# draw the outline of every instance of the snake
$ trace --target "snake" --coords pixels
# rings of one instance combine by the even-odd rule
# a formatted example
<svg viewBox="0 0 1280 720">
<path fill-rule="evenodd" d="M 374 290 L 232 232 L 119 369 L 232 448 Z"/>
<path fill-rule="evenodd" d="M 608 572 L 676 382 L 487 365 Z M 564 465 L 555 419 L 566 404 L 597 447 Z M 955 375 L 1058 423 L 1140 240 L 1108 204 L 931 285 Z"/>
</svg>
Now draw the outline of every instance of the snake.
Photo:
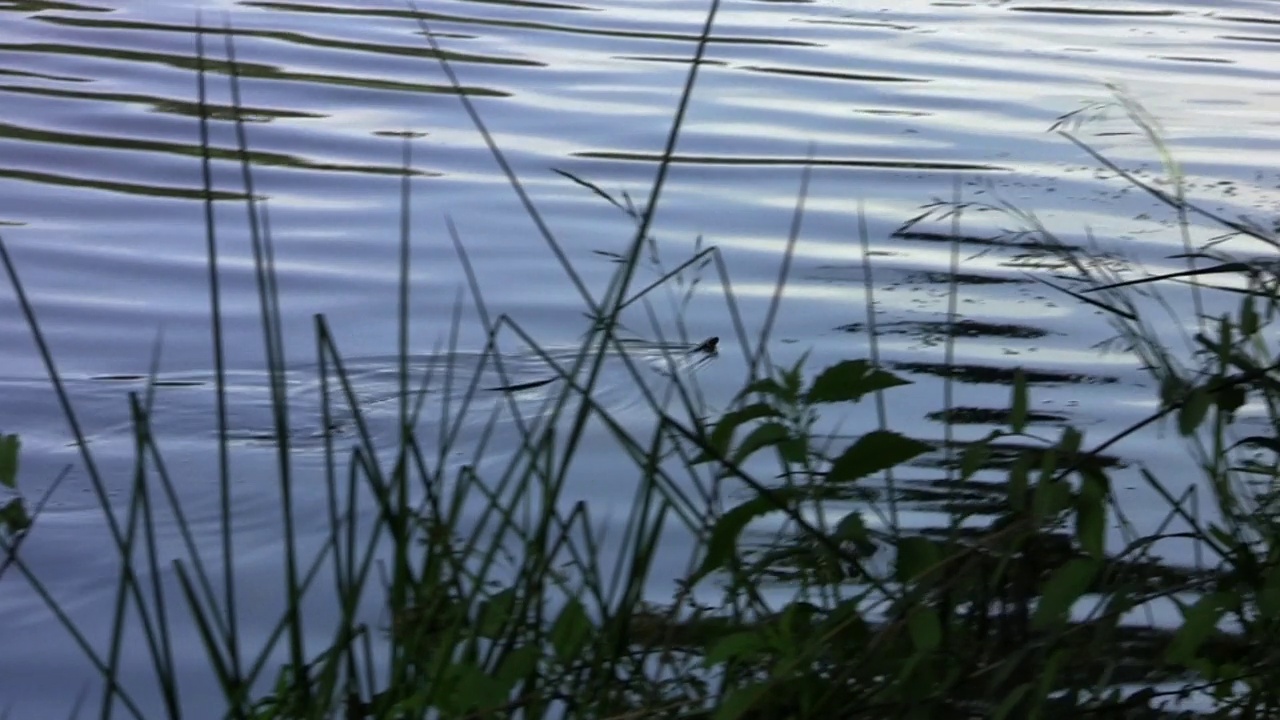
<svg viewBox="0 0 1280 720">
<path fill-rule="evenodd" d="M 583 347 L 552 348 L 537 352 L 502 354 L 460 351 L 414 355 L 408 358 L 410 403 L 421 399 L 440 408 L 462 408 L 464 400 L 479 422 L 499 404 L 483 396 L 505 396 L 529 413 L 539 413 L 547 395 L 535 391 L 564 378 L 563 372 L 526 380 L 532 374 L 546 372 L 548 364 L 566 365 L 581 355 Z M 186 442 L 201 442 L 217 437 L 210 392 L 216 389 L 215 377 L 209 372 L 163 373 L 156 378 L 153 421 L 158 431 Z M 93 376 L 70 381 L 68 390 L 88 414 L 89 441 L 118 445 L 122 453 L 133 451 L 125 391 L 146 392 L 148 379 L 146 375 L 117 374 Z M 320 421 L 321 383 L 317 365 L 291 367 L 284 378 L 290 411 L 290 444 L 294 448 L 320 447 L 323 438 L 351 433 L 355 417 L 335 381 L 329 381 L 329 393 L 337 412 L 326 429 Z M 351 357 L 345 364 L 346 375 L 355 394 L 356 407 L 379 436 L 396 437 L 401 397 L 399 359 L 395 356 Z M 274 445 L 280 440 L 272 425 L 272 399 L 267 375 L 259 370 L 229 371 L 226 388 L 229 413 L 228 439 L 236 442 Z M 673 377 L 689 374 L 718 356 L 719 337 L 712 336 L 696 344 L 660 343 L 622 338 L 610 355 L 627 354 L 658 375 Z M 629 373 L 626 380 L 601 382 L 592 393 L 617 410 L 642 397 Z M 423 410 L 423 423 L 438 422 L 432 409 Z"/>
</svg>

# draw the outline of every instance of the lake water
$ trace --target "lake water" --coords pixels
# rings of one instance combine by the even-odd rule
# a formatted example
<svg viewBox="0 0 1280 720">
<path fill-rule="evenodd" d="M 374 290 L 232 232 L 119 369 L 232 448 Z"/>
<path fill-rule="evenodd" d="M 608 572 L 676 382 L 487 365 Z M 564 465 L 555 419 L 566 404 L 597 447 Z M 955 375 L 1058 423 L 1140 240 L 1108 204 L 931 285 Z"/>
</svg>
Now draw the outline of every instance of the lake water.
<svg viewBox="0 0 1280 720">
<path fill-rule="evenodd" d="M 414 131 L 412 349 L 427 354 L 445 337 L 464 279 L 444 221 L 456 222 L 491 313 L 507 312 L 544 344 L 573 345 L 585 330 L 582 301 L 508 186 L 401 3 L 155 2 L 0 2 L 0 228 L 117 497 L 128 487 L 131 456 L 124 393 L 139 384 L 100 378 L 146 374 L 157 337 L 165 376 L 192 381 L 162 394 L 162 439 L 198 532 L 216 532 L 206 254 L 195 99 L 194 17 L 234 26 L 257 192 L 269 197 L 288 353 L 296 364 L 314 360 L 312 314 L 325 314 L 346 356 L 371 359 L 394 355 L 401 134 Z M 1003 199 L 1035 214 L 1068 243 L 1096 241 L 1153 271 L 1181 269 L 1182 243 L 1170 212 L 1113 177 L 1049 128 L 1058 116 L 1111 97 L 1107 83 L 1118 84 L 1156 117 L 1189 178 L 1189 193 L 1212 210 L 1273 222 L 1280 183 L 1280 84 L 1274 56 L 1280 36 L 1276 2 L 903 2 L 890 9 L 846 1 L 727 2 L 718 18 L 653 231 L 668 268 L 691 255 L 698 241 L 721 249 L 751 336 L 760 329 L 774 288 L 806 162 L 815 166 L 771 352 L 782 363 L 810 350 L 810 368 L 869 352 L 856 208 L 866 206 L 883 358 L 916 381 L 891 406 L 891 425 L 927 438 L 942 436 L 940 383 L 951 249 L 945 222 L 896 236 L 894 230 L 936 198 Z M 634 227 L 625 215 L 554 168 L 640 200 L 647 193 L 705 13 L 705 3 L 676 1 L 422 1 L 420 7 L 496 140 L 588 288 L 601 293 Z M 1029 280 L 1052 272 L 1015 242 L 963 243 L 958 310 L 970 324 L 956 346 L 956 362 L 974 370 L 954 388 L 956 406 L 1004 408 L 1013 366 L 1036 370 L 1033 408 L 1054 422 L 1075 422 L 1095 441 L 1142 418 L 1154 405 L 1154 389 L 1131 359 L 1094 350 L 1111 332 L 1098 313 Z M 117 569 L 85 474 L 75 467 L 22 550 L 94 642 L 103 642 Z M 92 670 L 15 573 L 0 580 L 0 706 L 26 717 L 63 716 Z M 33 499 L 77 456 L 8 283 L 0 292 L 0 430 L 22 434 L 22 488 Z M 261 409 L 262 340 L 243 203 L 218 203 L 229 361 L 250 408 Z M 247 593 L 279 581 L 279 518 L 271 476 L 271 450 L 246 444 L 237 452 L 237 536 L 245 549 L 238 570 Z M 727 403 L 746 372 L 718 283 L 706 272 L 689 304 L 655 302 L 662 333 L 674 337 L 677 318 L 692 338 L 725 337 L 716 372 L 698 375 L 713 408 Z M 1151 144 L 1117 114 L 1082 131 L 1107 156 L 1149 178 L 1162 174 Z M 1115 450 L 1167 474 L 1186 466 L 1177 441 L 1151 433 Z M 226 193 L 240 191 L 231 124 L 214 122 L 215 184 Z M 577 491 L 600 517 L 625 518 L 632 488 L 584 482 Z M 964 219 L 964 232 L 979 239 L 1008 221 L 989 215 Z M 1139 521 L 1151 494 L 1135 480 L 1121 490 Z M 142 682 L 150 671 L 142 653 L 128 659 L 123 676 Z M 467 309 L 460 347 L 476 350 L 482 340 Z M 189 636 L 178 664 L 199 669 L 202 653 Z M 211 103 L 229 104 L 225 74 L 214 73 Z M 582 467 L 609 468 L 608 453 L 587 449 Z M 629 317 L 639 335 L 658 335 L 643 312 Z M 981 435 L 989 425 L 959 426 L 960 437 Z M 195 685 L 184 698 L 196 706 L 206 689 Z M 222 58 L 221 34 L 214 34 L 210 54 Z"/>
</svg>

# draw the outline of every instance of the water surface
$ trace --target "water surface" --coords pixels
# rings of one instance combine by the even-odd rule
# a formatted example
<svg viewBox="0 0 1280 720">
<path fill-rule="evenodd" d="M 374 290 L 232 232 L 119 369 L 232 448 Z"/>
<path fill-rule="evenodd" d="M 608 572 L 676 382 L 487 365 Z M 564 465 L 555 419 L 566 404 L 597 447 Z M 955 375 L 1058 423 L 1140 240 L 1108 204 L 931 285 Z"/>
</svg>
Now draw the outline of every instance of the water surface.
<svg viewBox="0 0 1280 720">
<path fill-rule="evenodd" d="M 721 248 L 751 335 L 760 330 L 776 281 L 805 165 L 813 167 L 801 231 L 772 343 L 774 359 L 788 363 L 809 349 L 812 367 L 869 352 L 857 209 L 866 208 L 882 358 L 917 382 L 892 404 L 890 424 L 925 437 L 940 437 L 946 416 L 940 384 L 952 247 L 947 223 L 893 232 L 935 198 L 1001 199 L 1034 213 L 1065 240 L 1086 247 L 1091 239 L 1152 270 L 1178 269 L 1182 242 L 1166 209 L 1116 180 L 1049 128 L 1059 116 L 1109 97 L 1107 82 L 1122 86 L 1151 110 L 1188 175 L 1191 196 L 1220 212 L 1270 221 L 1280 177 L 1273 3 L 908 2 L 873 11 L 851 2 L 778 3 L 726 2 L 715 28 L 654 229 L 665 268 L 687 258 L 699 242 Z M 465 283 L 444 220 L 456 221 L 491 313 L 508 313 L 542 343 L 571 346 L 584 332 L 583 302 L 514 196 L 402 4 L 351 2 L 135 3 L 101 0 L 87 3 L 17 2 L 0 7 L 0 228 L 88 429 L 105 431 L 127 418 L 123 385 L 93 379 L 147 374 L 156 342 L 165 378 L 208 378 L 212 369 L 192 24 L 199 8 L 214 26 L 229 21 L 241 70 L 256 191 L 269 199 L 289 358 L 300 367 L 314 362 L 313 313 L 325 314 L 345 355 L 368 360 L 394 356 L 401 136 L 413 132 L 413 352 L 425 356 L 441 346 Z M 707 6 L 688 2 L 455 2 L 420 3 L 464 87 L 588 289 L 601 294 L 632 229 L 630 218 L 554 169 L 641 201 L 648 191 Z M 1096 312 L 1031 281 L 1055 270 L 1018 236 L 996 236 L 1006 219 L 975 215 L 965 220 L 960 257 L 956 405 L 968 412 L 957 436 L 981 436 L 1006 402 L 1013 367 L 1031 370 L 1039 430 L 1074 422 L 1099 439 L 1139 419 L 1153 407 L 1153 389 L 1131 359 L 1094 349 L 1111 332 Z M 230 369 L 248 385 L 263 375 L 262 340 L 222 50 L 218 32 L 209 36 L 220 258 Z M 82 470 L 76 468 L 55 496 L 23 553 L 99 641 L 116 571 Z M 0 291 L 0 428 L 24 436 L 23 488 L 35 497 L 76 455 L 11 290 Z M 0 698 L 22 716 L 65 715 L 70 700 L 37 690 L 56 676 L 72 691 L 88 673 L 78 652 L 14 575 L 8 576 L 0 618 L 14 653 L 0 671 Z M 706 273 L 689 303 L 655 294 L 656 328 L 639 308 L 629 321 L 643 335 L 725 335 L 715 372 L 698 376 L 712 411 L 730 401 L 746 369 L 716 279 Z M 271 477 L 271 449 L 249 447 L 238 459 L 238 525 L 246 590 L 278 580 L 279 517 Z M 213 535 L 217 514 L 210 435 L 177 421 L 165 437 L 197 530 Z M 1116 117 L 1083 130 L 1111 158 L 1151 179 L 1161 174 L 1158 157 L 1133 126 Z M 1170 475 L 1184 466 L 1170 439 L 1148 434 L 1116 449 L 1126 465 L 1141 460 Z M 169 387 L 156 417 L 200 418 L 212 410 L 206 384 Z M 624 518 L 633 487 L 585 481 L 573 490 L 603 517 Z M 103 454 L 118 493 L 128 487 L 129 448 Z M 458 347 L 474 353 L 484 340 L 468 307 Z M 1134 481 L 1122 497 L 1140 519 L 1150 492 Z M 586 450 L 582 467 L 609 468 L 608 452 Z M 851 433 L 874 422 L 869 409 L 843 425 Z M 140 659 L 124 674 L 145 679 L 150 671 Z M 192 643 L 178 662 L 200 666 Z M 638 283 L 659 273 L 647 262 Z"/>
</svg>

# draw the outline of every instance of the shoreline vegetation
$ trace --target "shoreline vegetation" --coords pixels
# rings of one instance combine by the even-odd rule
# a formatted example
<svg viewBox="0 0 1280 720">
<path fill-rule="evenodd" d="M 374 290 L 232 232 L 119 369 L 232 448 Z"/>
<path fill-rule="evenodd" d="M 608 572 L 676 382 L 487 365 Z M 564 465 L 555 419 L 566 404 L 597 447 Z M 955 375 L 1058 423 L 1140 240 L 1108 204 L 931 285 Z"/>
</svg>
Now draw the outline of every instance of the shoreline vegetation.
<svg viewBox="0 0 1280 720">
<path fill-rule="evenodd" d="M 209 286 L 217 393 L 219 533 L 215 544 L 194 538 L 152 424 L 152 391 L 130 394 L 137 468 L 127 497 L 110 496 L 1 236 L 0 256 L 55 389 L 111 534 L 120 569 L 107 643 L 97 643 L 64 612 L 23 556 L 22 541 L 39 535 L 42 503 L 8 495 L 0 505 L 0 586 L 27 582 L 82 650 L 101 682 L 67 712 L 98 706 L 101 717 L 355 718 L 1280 718 L 1280 529 L 1273 510 L 1280 442 L 1280 366 L 1272 340 L 1280 297 L 1274 270 L 1190 243 L 1193 222 L 1275 248 L 1273 233 L 1193 204 L 1154 119 L 1122 93 L 1113 102 L 1160 152 L 1168 182 L 1158 187 L 1113 163 L 1078 134 L 1086 114 L 1067 115 L 1054 129 L 1114 176 L 1169 207 L 1185 242 L 1185 272 L 1134 279 L 1061 242 L 1024 207 L 953 200 L 929 205 L 898 232 L 942 223 L 953 248 L 948 326 L 958 326 L 956 275 L 964 220 L 978 212 L 998 212 L 1061 270 L 1035 280 L 1106 315 L 1122 348 L 1136 356 L 1159 387 L 1157 410 L 1115 437 L 1089 438 L 1068 423 L 1038 425 L 1025 373 L 1013 370 L 1007 409 L 993 410 L 1003 428 L 971 442 L 945 437 L 912 437 L 887 426 L 884 407 L 905 380 L 878 363 L 869 234 L 860 224 L 870 355 L 824 367 L 774 366 L 767 350 L 805 203 L 806 169 L 776 289 L 761 331 L 748 338 L 719 252 L 706 247 L 637 290 L 650 230 L 719 5 L 711 3 L 649 195 L 639 206 L 562 172 L 631 216 L 636 231 L 603 297 L 591 294 L 510 168 L 417 9 L 408 12 L 593 323 L 570 364 L 547 361 L 558 373 L 546 415 L 526 420 L 509 406 L 521 441 L 503 468 L 449 459 L 470 396 L 442 411 L 438 449 L 416 438 L 423 389 L 443 380 L 410 374 L 408 352 L 410 138 L 405 137 L 399 293 L 399 429 L 391 448 L 373 441 L 326 318 L 314 317 L 324 428 L 340 410 L 354 421 L 352 436 L 324 438 L 322 475 L 331 532 L 315 555 L 299 549 L 294 487 L 304 473 L 293 462 L 271 232 L 254 186 L 231 32 L 216 62 L 205 45 L 218 31 L 196 31 Z M 225 381 L 215 204 L 208 126 L 233 121 L 256 269 L 278 461 L 283 609 L 268 637 L 246 637 L 240 599 Z M 689 273 L 717 274 L 735 327 L 724 340 L 747 357 L 750 375 L 730 407 L 708 418 L 695 386 L 674 373 L 670 398 L 653 395 L 626 361 L 655 420 L 643 435 L 592 401 L 606 352 L 629 355 L 618 333 L 625 311 L 639 312 L 654 291 L 692 293 Z M 1135 533 L 1113 488 L 1120 470 L 1104 453 L 1131 432 L 1162 422 L 1189 459 L 1186 477 L 1158 477 L 1140 466 L 1126 469 L 1168 503 L 1158 533 Z M 589 424 L 616 441 L 617 473 L 637 480 L 630 517 L 607 543 L 590 508 L 564 492 Z M 695 539 L 687 571 L 670 601 L 653 603 L 648 593 L 658 550 L 673 531 Z M 1177 314 L 1159 291 L 1172 281 L 1190 288 L 1199 320 L 1182 353 L 1152 328 L 1153 313 Z M 500 334 L 539 346 L 511 317 L 490 316 L 460 236 L 449 226 L 494 363 Z M 128 685 L 120 677 L 125 634 L 143 638 L 155 676 L 146 688 Z M 174 630 L 198 632 L 209 675 L 191 679 L 176 671 Z M 822 418 L 856 404 L 881 425 L 853 439 L 825 432 Z M 230 83 L 234 118 L 215 120 L 205 94 L 215 63 Z M 0 441 L 0 485 L 20 491 L 18 427 Z M 919 530 L 899 522 L 899 503 L 934 501 L 947 521 Z M 214 683 L 224 707 L 192 708 L 183 702 L 184 685 Z M 1166 539 L 1193 544 L 1200 560 L 1194 568 L 1170 564 L 1158 552 Z M 901 470 L 924 457 L 937 458 L 932 484 L 906 483 Z M 323 625 L 305 611 L 319 601 L 334 609 Z M 952 417 L 951 382 L 946 371 L 943 417 Z M 945 332 L 948 369 L 959 333 Z M 161 548 L 160 522 L 178 529 Z M 755 528 L 765 519 L 780 520 L 769 534 Z"/>
</svg>

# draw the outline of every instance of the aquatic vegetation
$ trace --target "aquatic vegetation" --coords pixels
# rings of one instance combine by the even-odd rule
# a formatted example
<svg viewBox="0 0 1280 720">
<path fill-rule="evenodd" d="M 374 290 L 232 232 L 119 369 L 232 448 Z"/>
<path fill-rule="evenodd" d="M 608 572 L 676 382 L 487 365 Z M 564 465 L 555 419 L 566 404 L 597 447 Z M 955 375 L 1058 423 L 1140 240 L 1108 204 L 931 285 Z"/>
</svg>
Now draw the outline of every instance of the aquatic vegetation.
<svg viewBox="0 0 1280 720">
<path fill-rule="evenodd" d="M 18 436 L 13 434 L 0 435 L 0 494 L 0 525 L 0 552 L 4 553 L 0 561 L 0 577 L 10 565 L 16 554 L 21 536 L 31 526 L 31 518 L 23 498 L 18 493 L 17 480 L 18 458 L 20 443 Z"/>
<path fill-rule="evenodd" d="M 1280 705 L 1273 650 L 1280 621 L 1280 568 L 1273 486 L 1280 457 L 1280 394 L 1269 334 L 1279 295 L 1271 268 L 1188 247 L 1188 261 L 1212 257 L 1216 264 L 1163 278 L 1196 283 L 1206 275 L 1239 274 L 1243 288 L 1194 287 L 1198 323 L 1189 364 L 1149 324 L 1154 280 L 1119 281 L 1107 256 L 1060 242 L 1025 209 L 987 206 L 1026 223 L 1016 234 L 1018 251 L 1078 274 L 1052 283 L 1068 296 L 1108 311 L 1121 343 L 1144 361 L 1160 387 L 1159 408 L 1133 429 L 1168 420 L 1193 459 L 1186 478 L 1159 478 L 1108 453 L 1123 436 L 1089 439 L 1064 415 L 1032 411 L 1036 383 L 1079 381 L 1061 372 L 957 363 L 952 347 L 966 336 L 1034 337 L 1034 328 L 961 319 L 954 301 L 961 274 L 953 271 L 946 321 L 922 328 L 948 347 L 943 364 L 881 363 L 874 339 L 900 330 L 875 322 L 867 232 L 861 228 L 867 316 L 855 329 L 872 338 L 871 356 L 820 367 L 770 362 L 771 334 L 804 209 L 806 170 L 777 286 L 760 332 L 747 336 L 718 250 L 702 247 L 668 267 L 650 229 L 717 12 L 714 3 L 696 47 L 648 198 L 638 203 L 568 173 L 562 174 L 626 213 L 636 230 L 624 251 L 604 253 L 616 272 L 603 296 L 591 292 L 507 163 L 418 10 L 408 11 L 590 319 L 580 349 L 566 355 L 541 346 L 511 317 L 490 315 L 461 236 L 452 236 L 488 346 L 467 357 L 494 364 L 501 378 L 496 394 L 473 373 L 458 374 L 460 311 L 453 308 L 441 363 L 416 364 L 408 348 L 411 138 L 404 138 L 397 349 L 388 359 L 395 432 L 375 434 L 354 367 L 323 317 L 314 318 L 318 426 L 319 462 L 302 463 L 297 428 L 310 422 L 291 405 L 271 231 L 254 185 L 237 62 L 229 33 L 223 61 L 232 92 L 231 109 L 209 106 L 206 33 L 196 32 L 214 372 L 200 387 L 216 397 L 217 545 L 198 543 L 163 452 L 155 389 L 180 383 L 155 372 L 128 398 L 137 463 L 125 498 L 110 494 L 2 237 L 0 252 L 111 533 L 120 568 L 109 642 L 96 645 L 43 588 L 40 569 L 24 563 L 17 539 L 39 532 L 40 513 L 13 499 L 0 508 L 3 561 L 36 589 L 100 675 L 102 715 L 272 718 L 549 717 L 797 718 L 1272 717 Z M 212 206 L 230 196 L 244 203 L 253 246 L 267 365 L 266 384 L 282 532 L 279 614 L 266 638 L 242 629 L 270 608 L 245 605 L 236 572 L 235 440 L 220 318 L 219 237 Z M 622 329 L 661 292 L 676 309 L 688 306 L 707 271 L 715 274 L 734 326 L 722 345 L 748 359 L 742 389 L 725 408 L 703 402 L 695 374 L 669 373 L 661 385 Z M 620 534 L 604 533 L 601 514 L 571 491 L 585 445 L 610 441 L 610 480 L 627 479 L 634 494 Z M 889 428 L 884 404 L 915 376 L 943 381 L 942 437 L 914 437 Z M 951 245 L 955 271 L 969 202 L 930 204 L 901 231 Z M 1113 489 L 1121 471 L 1139 476 L 1167 505 L 1167 519 L 1154 530 L 1136 531 Z M 231 194 L 213 187 L 208 130 L 214 120 L 234 123 L 242 188 Z M 598 398 L 607 358 L 637 388 L 650 422 L 628 422 Z M 496 343 L 513 335 L 563 382 L 511 380 Z M 1271 241 L 1264 233 L 1112 169 L 1172 207 L 1183 223 L 1198 213 L 1232 232 Z M 140 632 L 151 655 L 154 680 L 144 689 L 121 680 L 124 634 Z M 193 679 L 176 671 L 174 629 L 195 628 L 209 675 Z M 976 408 L 953 403 L 952 388 L 976 379 L 1008 386 L 1007 402 Z M 325 535 L 307 544 L 297 501 L 304 490 L 325 496 Z M 1166 539 L 1193 543 L 1204 561 L 1184 568 L 1160 556 Z M 198 709 L 184 704 L 183 687 L 216 684 L 224 706 Z M 0 485 L 15 485 L 17 439 L 0 438 Z M 696 342 L 679 329 L 651 345 L 669 362 Z M 851 409 L 877 426 L 845 435 L 834 420 Z M 547 386 L 538 413 L 525 412 L 515 395 Z M 1210 316 L 1211 293 L 1232 293 L 1231 311 Z M 511 447 L 495 448 L 499 418 L 515 430 Z M 478 443 L 463 443 L 462 424 L 479 414 Z M 956 429 L 995 424 L 985 435 L 959 440 Z M 952 225 L 948 233 L 918 228 L 935 219 Z M 1156 622 L 1155 609 L 1173 608 L 1176 622 Z M 429 391 L 447 399 L 425 416 Z M 648 267 L 656 279 L 637 290 L 639 272 Z M 1104 163 L 1084 140 L 1066 136 Z M 162 543 L 161 522 L 177 528 Z"/>
</svg>

